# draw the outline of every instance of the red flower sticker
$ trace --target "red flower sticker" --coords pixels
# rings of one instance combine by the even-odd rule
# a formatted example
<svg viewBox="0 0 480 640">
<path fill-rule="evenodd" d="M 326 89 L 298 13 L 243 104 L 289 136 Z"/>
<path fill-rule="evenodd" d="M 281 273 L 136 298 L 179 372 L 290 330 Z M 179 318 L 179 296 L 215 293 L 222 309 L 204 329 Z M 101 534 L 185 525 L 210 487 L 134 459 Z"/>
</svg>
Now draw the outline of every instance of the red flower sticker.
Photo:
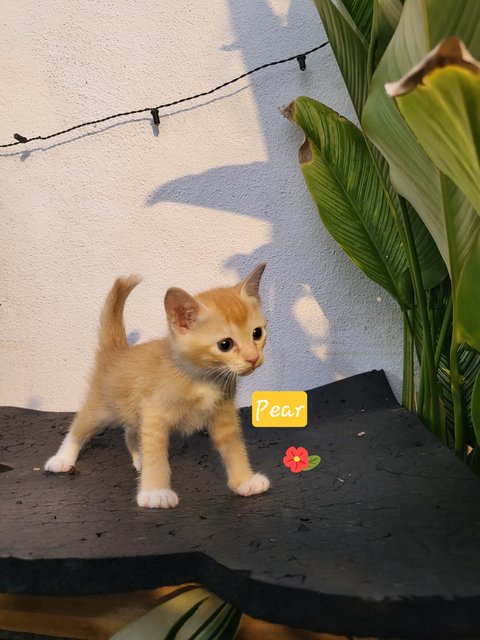
<svg viewBox="0 0 480 640">
<path fill-rule="evenodd" d="M 283 459 L 284 465 L 289 468 L 292 472 L 297 473 L 301 471 L 309 466 L 309 459 L 308 452 L 305 448 L 301 447 L 296 448 L 292 446 L 287 449 L 287 450 L 285 455 Z"/>
</svg>

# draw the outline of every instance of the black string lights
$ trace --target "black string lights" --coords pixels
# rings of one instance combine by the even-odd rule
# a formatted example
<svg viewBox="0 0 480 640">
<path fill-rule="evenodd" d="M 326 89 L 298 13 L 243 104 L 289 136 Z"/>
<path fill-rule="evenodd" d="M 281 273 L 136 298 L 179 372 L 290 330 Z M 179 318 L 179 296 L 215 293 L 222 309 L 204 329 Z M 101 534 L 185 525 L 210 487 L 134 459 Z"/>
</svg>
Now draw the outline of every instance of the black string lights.
<svg viewBox="0 0 480 640">
<path fill-rule="evenodd" d="M 236 82 L 265 68 L 297 60 L 300 70 L 304 71 L 306 68 L 306 60 L 307 56 L 327 46 L 328 40 L 321 44 L 303 53 L 280 60 L 267 63 L 250 70 L 237 77 L 217 86 L 210 90 L 153 107 L 148 107 L 115 114 L 98 119 L 82 123 L 71 127 L 48 135 L 40 136 L 27 137 L 18 133 L 13 134 L 15 142 L 0 145 L 0 148 L 5 148 L 40 140 L 47 140 L 70 132 L 85 127 L 101 123 L 118 118 L 149 112 L 152 116 L 154 125 L 159 128 L 160 122 L 160 110 L 210 95 Z"/>
</svg>

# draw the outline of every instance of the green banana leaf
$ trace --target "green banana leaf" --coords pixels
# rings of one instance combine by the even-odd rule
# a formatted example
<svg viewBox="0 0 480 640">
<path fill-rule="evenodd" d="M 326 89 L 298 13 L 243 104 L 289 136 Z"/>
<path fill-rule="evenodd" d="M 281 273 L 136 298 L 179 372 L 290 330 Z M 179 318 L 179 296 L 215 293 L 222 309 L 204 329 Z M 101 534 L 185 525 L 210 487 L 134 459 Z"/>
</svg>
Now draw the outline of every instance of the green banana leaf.
<svg viewBox="0 0 480 640">
<path fill-rule="evenodd" d="M 404 309 L 411 305 L 410 279 L 405 255 L 382 183 L 362 133 L 355 125 L 326 106 L 310 98 L 300 97 L 283 111 L 284 115 L 303 129 L 306 139 L 300 150 L 300 162 L 305 181 L 317 206 L 323 222 L 330 233 L 356 265 L 369 277 L 391 293 Z"/>
<path fill-rule="evenodd" d="M 161 638 L 167 640 L 232 640 L 236 635 L 240 621 L 241 614 L 232 606 L 208 591 L 200 587 L 193 587 L 186 590 L 182 587 L 169 598 L 153 609 L 123 628 L 114 635 L 110 640 L 149 640 L 153 638 Z"/>
<path fill-rule="evenodd" d="M 480 215 L 480 165 L 479 161 L 480 143 L 480 64 L 470 56 L 468 52 L 457 38 L 449 38 L 444 41 L 424 60 L 420 69 L 416 71 L 414 76 L 408 76 L 399 82 L 387 85 L 387 92 L 393 97 L 403 117 L 426 153 L 438 168 L 452 180 L 463 192 Z"/>
<path fill-rule="evenodd" d="M 341 0 L 337 5 L 340 12 L 343 16 L 352 21 L 355 27 L 361 34 L 367 43 L 370 41 L 373 16 L 373 0 Z"/>
<path fill-rule="evenodd" d="M 337 2 L 338 7 L 330 0 L 314 0 L 322 20 L 357 114 L 360 118 L 368 92 L 371 73 L 393 34 L 400 17 L 403 6 L 402 0 L 346 0 Z M 424 288 L 430 289 L 443 280 L 446 274 L 446 268 L 435 244 L 427 228 L 411 206 L 408 206 L 408 213 L 414 236 L 417 254 L 420 263 Z M 397 221 L 401 218 L 398 196 L 390 181 L 388 165 L 383 157 L 367 138 L 370 154 L 380 176 L 387 199 L 389 200 L 392 214 Z"/>
<path fill-rule="evenodd" d="M 384 90 L 385 83 L 418 71 L 418 62 L 424 59 L 433 45 L 451 33 L 459 34 L 468 44 L 480 49 L 480 2 L 465 0 L 460 11 L 455 0 L 407 0 L 397 29 L 372 79 L 371 91 L 364 108 L 362 122 L 365 131 L 389 161 L 392 181 L 399 192 L 412 203 L 433 236 L 450 272 L 453 292 L 455 341 L 464 341 L 474 348 L 480 349 L 480 336 L 478 332 L 480 308 L 480 297 L 475 288 L 475 280 L 480 272 L 480 219 L 470 201 L 449 177 L 441 173 L 419 144 L 394 103 Z"/>
<path fill-rule="evenodd" d="M 455 328 L 458 342 L 463 341 L 478 351 L 480 351 L 480 288 L 479 284 L 480 274 L 480 218 L 476 234 L 476 236 L 472 242 L 472 246 L 470 251 L 466 257 L 459 275 L 454 302 L 457 307 L 456 324 Z"/>
<path fill-rule="evenodd" d="M 462 386 L 462 395 L 465 407 L 471 407 L 472 395 L 475 381 L 478 376 L 480 369 L 480 354 L 468 349 L 463 345 L 459 350 L 458 356 L 459 366 L 463 383 Z M 439 365 L 438 374 L 438 382 L 440 386 L 444 408 L 447 429 L 449 434 L 449 440 L 453 444 L 454 432 L 454 410 L 451 392 L 451 377 L 449 367 L 448 348 L 446 353 L 442 354 Z M 471 410 L 466 411 L 464 418 L 467 435 L 467 443 L 473 446 L 476 440 L 475 433 L 480 436 L 480 420 L 477 419 L 478 425 L 478 430 L 474 430 L 474 423 L 473 418 L 474 410 L 472 405 Z"/>
<path fill-rule="evenodd" d="M 417 213 L 408 201 L 406 201 L 406 206 L 414 238 L 415 247 L 421 270 L 423 287 L 427 290 L 431 289 L 440 283 L 447 275 L 447 270 L 444 262 L 429 231 Z M 398 194 L 396 194 L 392 201 L 396 202 L 398 198 Z M 398 205 L 394 204 L 395 207 L 398 212 Z"/>
<path fill-rule="evenodd" d="M 359 120 L 368 95 L 369 83 L 374 70 L 397 26 L 403 6 L 401 0 L 339 0 L 335 3 L 331 0 L 314 0 L 356 112 Z"/>
<path fill-rule="evenodd" d="M 472 207 L 462 194 L 458 194 L 448 185 L 442 185 L 439 172 L 419 145 L 393 102 L 386 94 L 384 85 L 405 75 L 442 39 L 454 32 L 462 38 L 468 46 L 473 45 L 476 49 L 480 49 L 480 3 L 476 0 L 464 0 L 459 12 L 457 0 L 407 0 L 396 31 L 372 79 L 370 94 L 363 111 L 362 126 L 367 135 L 377 146 L 389 162 L 392 181 L 398 192 L 409 200 L 422 219 L 432 235 L 451 274 L 451 267 L 444 213 L 445 208 L 455 209 L 462 220 L 462 229 L 454 241 L 455 253 L 462 256 L 470 249 L 475 213 Z"/>
<path fill-rule="evenodd" d="M 473 59 L 456 38 L 448 38 L 427 55 L 422 62 L 399 81 L 387 85 L 387 91 L 393 97 L 403 117 L 426 153 L 444 173 L 439 173 L 450 268 L 453 284 L 455 317 L 454 328 L 457 342 L 465 342 L 480 351 L 480 289 L 478 282 L 480 271 L 480 128 L 478 114 L 480 110 L 480 65 Z M 455 203 L 461 200 L 462 207 L 473 209 L 466 218 L 460 218 Z"/>
<path fill-rule="evenodd" d="M 373 0 L 373 6 L 372 27 L 370 40 L 369 61 L 370 76 L 372 75 L 385 51 L 394 33 L 400 19 L 401 13 L 403 9 L 403 2 L 400 0 Z"/>
<path fill-rule="evenodd" d="M 471 404 L 471 418 L 476 437 L 477 443 L 480 443 L 480 371 L 476 378 L 472 393 Z"/>
<path fill-rule="evenodd" d="M 362 123 L 364 138 L 390 208 L 390 214 L 407 252 L 409 264 L 415 269 L 415 308 L 406 311 L 406 354 L 410 348 L 412 334 L 422 366 L 418 412 L 444 438 L 446 429 L 454 437 L 456 452 L 463 453 L 465 444 L 474 445 L 475 439 L 469 416 L 462 416 L 461 402 L 469 403 L 474 379 L 480 363 L 480 356 L 461 344 L 462 340 L 473 346 L 478 346 L 478 323 L 474 308 L 480 308 L 477 292 L 473 290 L 479 273 L 480 245 L 476 212 L 451 174 L 443 175 L 424 153 L 394 104 L 385 93 L 384 83 L 396 80 L 408 72 L 441 40 L 453 34 L 460 35 L 470 48 L 480 46 L 480 3 L 476 0 L 369 0 L 314 0 L 320 15 L 356 111 Z M 302 170 L 309 187 L 315 197 L 313 186 L 319 189 L 316 199 L 321 215 L 325 219 L 325 205 L 321 182 L 325 177 L 319 169 L 316 176 L 312 165 L 326 151 L 306 129 L 307 138 L 301 156 Z M 325 223 L 334 236 L 333 227 L 351 226 L 351 218 L 335 215 L 326 208 L 332 224 Z M 397 291 L 402 304 L 409 299 L 405 289 L 413 282 L 407 269 Z M 420 264 L 422 278 L 419 280 L 415 264 L 415 254 Z M 480 447 L 475 445 L 476 459 L 480 458 Z M 451 288 L 447 273 L 447 266 L 452 282 Z M 342 245 L 349 252 L 353 248 Z"/>
<path fill-rule="evenodd" d="M 360 120 L 364 104 L 367 98 L 369 78 L 368 71 L 368 64 L 369 42 L 356 25 L 351 15 L 339 1 L 340 11 L 331 0 L 314 0 L 316 6 L 328 37 L 354 107 L 358 117 Z M 367 7 L 372 5 L 372 0 L 362 0 L 362 4 Z M 355 13 L 354 18 L 359 19 Z"/>
</svg>

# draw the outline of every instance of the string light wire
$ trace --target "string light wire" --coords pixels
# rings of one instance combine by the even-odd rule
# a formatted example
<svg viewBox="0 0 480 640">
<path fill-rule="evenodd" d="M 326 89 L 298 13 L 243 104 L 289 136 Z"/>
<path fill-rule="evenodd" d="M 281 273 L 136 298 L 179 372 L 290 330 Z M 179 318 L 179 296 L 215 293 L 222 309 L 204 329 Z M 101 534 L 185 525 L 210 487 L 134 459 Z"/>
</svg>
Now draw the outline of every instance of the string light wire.
<svg viewBox="0 0 480 640">
<path fill-rule="evenodd" d="M 174 106 L 189 101 L 210 95 L 236 82 L 265 68 L 297 60 L 302 71 L 305 69 L 307 56 L 323 48 L 328 45 L 328 40 L 321 44 L 301 54 L 298 54 L 284 59 L 278 60 L 261 65 L 244 73 L 239 76 L 217 86 L 210 90 L 153 107 L 148 107 L 115 114 L 98 119 L 82 123 L 60 131 L 44 136 L 36 136 L 28 138 L 18 133 L 14 133 L 15 142 L 0 145 L 0 148 L 5 148 L 40 140 L 47 140 L 70 132 L 85 127 L 94 125 L 115 119 L 147 112 L 151 113 L 155 125 L 158 126 L 160 122 L 159 110 Z"/>
</svg>

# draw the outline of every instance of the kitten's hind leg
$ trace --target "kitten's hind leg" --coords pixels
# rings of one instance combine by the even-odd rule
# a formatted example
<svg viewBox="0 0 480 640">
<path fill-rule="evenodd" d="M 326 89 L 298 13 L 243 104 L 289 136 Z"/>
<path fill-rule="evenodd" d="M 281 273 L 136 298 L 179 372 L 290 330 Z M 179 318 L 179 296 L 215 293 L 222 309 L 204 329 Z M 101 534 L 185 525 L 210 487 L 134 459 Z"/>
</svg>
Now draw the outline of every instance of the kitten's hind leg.
<svg viewBox="0 0 480 640">
<path fill-rule="evenodd" d="M 139 442 L 138 432 L 135 428 L 127 426 L 125 429 L 125 440 L 127 448 L 132 458 L 132 462 L 137 472 L 141 472 L 141 455 L 140 451 Z"/>
<path fill-rule="evenodd" d="M 85 443 L 89 439 L 98 431 L 102 428 L 107 418 L 107 413 L 98 397 L 90 396 L 85 404 L 77 414 L 72 423 L 69 430 L 56 454 L 49 459 L 45 465 L 45 470 L 51 472 L 69 472 L 74 466 L 81 448 Z"/>
</svg>

